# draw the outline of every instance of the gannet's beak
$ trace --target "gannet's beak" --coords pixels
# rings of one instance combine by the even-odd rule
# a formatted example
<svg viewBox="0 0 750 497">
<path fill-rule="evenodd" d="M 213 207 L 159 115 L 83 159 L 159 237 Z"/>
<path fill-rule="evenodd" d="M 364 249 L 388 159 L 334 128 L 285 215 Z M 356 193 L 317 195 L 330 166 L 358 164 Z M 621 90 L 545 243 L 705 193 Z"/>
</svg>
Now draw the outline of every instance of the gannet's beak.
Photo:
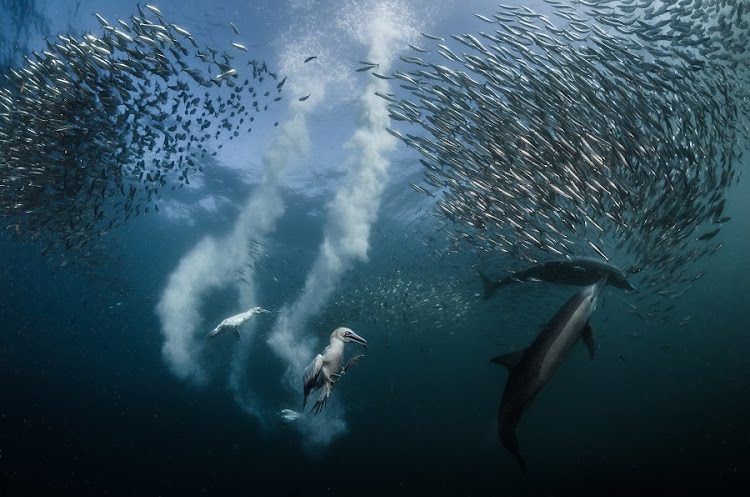
<svg viewBox="0 0 750 497">
<path fill-rule="evenodd" d="M 348 330 L 345 334 L 345 339 L 350 342 L 360 343 L 367 351 L 367 341 L 363 338 L 352 331 Z"/>
</svg>

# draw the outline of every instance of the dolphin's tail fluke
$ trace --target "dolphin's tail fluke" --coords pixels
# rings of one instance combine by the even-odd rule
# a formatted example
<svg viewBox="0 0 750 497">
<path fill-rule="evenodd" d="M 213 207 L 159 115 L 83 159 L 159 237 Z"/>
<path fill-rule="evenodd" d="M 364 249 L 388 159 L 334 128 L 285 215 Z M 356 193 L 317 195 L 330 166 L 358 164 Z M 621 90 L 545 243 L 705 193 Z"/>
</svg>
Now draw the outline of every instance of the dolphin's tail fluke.
<svg viewBox="0 0 750 497">
<path fill-rule="evenodd" d="M 499 427 L 499 432 L 501 443 L 509 452 L 515 456 L 519 464 L 522 474 L 525 474 L 527 469 L 526 464 L 520 453 L 520 448 L 516 430 L 517 423 L 510 423 L 508 424 L 502 423 Z"/>
<path fill-rule="evenodd" d="M 526 474 L 527 468 L 525 461 L 520 453 L 520 449 L 517 437 L 514 431 L 512 435 L 512 440 L 503 440 L 503 444 L 508 451 L 515 456 L 519 464 L 520 468 L 522 474 Z"/>
<path fill-rule="evenodd" d="M 527 471 L 527 469 L 526 464 L 524 460 L 521 456 L 520 453 L 516 453 L 515 455 L 518 461 L 520 467 L 521 473 L 525 475 Z"/>
<path fill-rule="evenodd" d="M 522 474 L 526 474 L 527 468 L 525 461 L 520 453 L 520 449 L 517 437 L 515 431 L 510 434 L 506 434 L 506 437 L 501 437 L 504 446 L 509 452 L 515 456 L 519 464 L 520 469 Z"/>
</svg>

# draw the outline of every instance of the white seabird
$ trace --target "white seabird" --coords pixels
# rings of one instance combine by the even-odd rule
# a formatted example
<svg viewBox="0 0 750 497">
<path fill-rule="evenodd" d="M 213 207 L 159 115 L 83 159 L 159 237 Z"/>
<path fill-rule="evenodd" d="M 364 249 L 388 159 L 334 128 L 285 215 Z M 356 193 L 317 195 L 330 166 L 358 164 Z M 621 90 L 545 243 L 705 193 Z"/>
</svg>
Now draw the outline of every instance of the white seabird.
<svg viewBox="0 0 750 497">
<path fill-rule="evenodd" d="M 357 355 L 348 361 L 346 365 L 343 365 L 344 345 L 348 342 L 355 342 L 363 345 L 366 351 L 367 341 L 348 328 L 340 327 L 332 332 L 329 345 L 325 348 L 322 354 L 318 354 L 306 368 L 303 375 L 303 388 L 304 392 L 303 405 L 303 412 L 305 407 L 307 398 L 312 390 L 322 389 L 321 393 L 310 412 L 318 413 L 324 407 L 331 392 L 342 374 L 350 367 L 356 364 L 364 354 Z"/>
<path fill-rule="evenodd" d="M 296 421 L 301 415 L 301 413 L 295 411 L 290 409 L 281 409 L 280 414 L 281 418 L 284 422 L 289 423 Z"/>
<path fill-rule="evenodd" d="M 211 332 L 206 335 L 206 339 L 211 339 L 220 334 L 230 331 L 235 335 L 238 340 L 241 338 L 237 327 L 247 321 L 254 315 L 260 313 L 269 313 L 269 311 L 260 307 L 254 307 L 247 311 L 225 319 L 215 328 Z"/>
</svg>

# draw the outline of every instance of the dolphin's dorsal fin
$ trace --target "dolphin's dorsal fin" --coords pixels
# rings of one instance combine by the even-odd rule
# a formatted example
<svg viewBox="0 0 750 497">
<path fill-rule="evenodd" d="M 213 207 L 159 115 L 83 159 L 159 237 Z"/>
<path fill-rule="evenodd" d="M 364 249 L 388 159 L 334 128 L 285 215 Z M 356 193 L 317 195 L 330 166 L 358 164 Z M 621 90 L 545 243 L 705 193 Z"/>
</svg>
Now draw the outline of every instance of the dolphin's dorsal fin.
<svg viewBox="0 0 750 497">
<path fill-rule="evenodd" d="M 506 366 L 509 370 L 514 368 L 520 361 L 525 351 L 525 349 L 491 358 L 490 362 Z"/>
<path fill-rule="evenodd" d="M 590 358 L 593 359 L 595 354 L 596 345 L 594 336 L 592 328 L 589 321 L 587 321 L 583 328 L 582 335 L 583 340 L 587 348 Z"/>
</svg>

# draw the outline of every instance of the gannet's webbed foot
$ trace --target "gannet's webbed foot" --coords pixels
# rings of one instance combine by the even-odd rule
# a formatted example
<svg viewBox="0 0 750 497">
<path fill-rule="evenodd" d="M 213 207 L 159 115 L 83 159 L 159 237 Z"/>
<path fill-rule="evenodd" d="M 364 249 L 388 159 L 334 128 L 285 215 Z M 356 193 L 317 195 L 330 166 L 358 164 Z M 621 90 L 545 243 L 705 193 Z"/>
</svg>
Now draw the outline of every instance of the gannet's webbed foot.
<svg viewBox="0 0 750 497">
<path fill-rule="evenodd" d="M 342 368 L 342 373 L 346 372 L 346 370 L 350 367 L 357 365 L 359 361 L 363 356 L 364 358 L 364 354 L 360 354 L 356 356 L 355 356 L 348 361 L 346 365 Z"/>
<path fill-rule="evenodd" d="M 332 390 L 333 385 L 328 381 L 326 381 L 322 388 L 322 390 L 320 395 L 310 411 L 310 413 L 317 414 L 325 407 L 328 398 Z"/>
<path fill-rule="evenodd" d="M 327 397 L 322 400 L 318 400 L 312 407 L 310 412 L 315 415 L 316 415 L 321 411 L 323 410 L 327 403 Z"/>
</svg>

